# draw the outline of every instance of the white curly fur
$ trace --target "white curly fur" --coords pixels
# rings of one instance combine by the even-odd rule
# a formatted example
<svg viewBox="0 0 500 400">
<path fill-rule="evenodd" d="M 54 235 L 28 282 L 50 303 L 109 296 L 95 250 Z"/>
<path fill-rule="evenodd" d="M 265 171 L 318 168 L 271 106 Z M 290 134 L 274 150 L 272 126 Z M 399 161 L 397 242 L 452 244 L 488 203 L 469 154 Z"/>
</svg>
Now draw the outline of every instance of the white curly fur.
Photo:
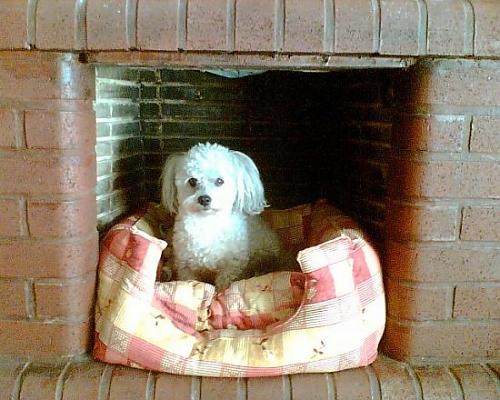
<svg viewBox="0 0 500 400">
<path fill-rule="evenodd" d="M 228 286 L 231 282 L 265 272 L 277 264 L 282 252 L 278 238 L 274 232 L 258 215 L 267 205 L 264 195 L 264 190 L 258 170 L 251 158 L 240 152 L 234 151 L 217 144 L 206 143 L 194 146 L 186 153 L 175 153 L 166 160 L 162 175 L 162 204 L 170 213 L 175 214 L 173 241 L 174 263 L 178 279 L 183 280 L 193 279 L 213 283 L 220 289 Z M 209 204 L 203 204 L 208 201 L 206 195 L 210 198 Z"/>
</svg>

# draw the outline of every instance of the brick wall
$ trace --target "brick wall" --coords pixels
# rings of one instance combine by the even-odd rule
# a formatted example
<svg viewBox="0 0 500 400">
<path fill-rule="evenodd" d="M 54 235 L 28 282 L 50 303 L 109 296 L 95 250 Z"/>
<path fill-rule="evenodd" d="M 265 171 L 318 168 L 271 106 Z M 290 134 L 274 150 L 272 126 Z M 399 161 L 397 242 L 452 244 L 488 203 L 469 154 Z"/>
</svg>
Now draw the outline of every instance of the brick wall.
<svg viewBox="0 0 500 400">
<path fill-rule="evenodd" d="M 97 143 L 96 147 L 97 161 L 97 184 L 96 188 L 98 220 L 99 229 L 103 230 L 120 216 L 129 212 L 144 200 L 144 172 L 143 145 L 139 117 L 139 97 L 140 93 L 139 72 L 137 68 L 113 66 L 97 66 L 96 71 L 96 97 L 95 106 L 97 126 Z"/>
<path fill-rule="evenodd" d="M 95 82 L 93 68 L 78 63 L 73 55 L 12 53 L 3 52 L 0 58 L 0 354 L 39 358 L 60 357 L 83 353 L 87 350 L 91 331 L 91 314 L 94 292 L 97 257 L 97 233 L 95 227 L 95 117 L 92 107 Z"/>
<path fill-rule="evenodd" d="M 500 170 L 500 63 L 491 61 L 453 60 L 438 60 L 421 64 L 399 82 L 401 107 L 394 131 L 387 211 L 387 257 L 385 269 L 387 279 L 388 323 L 383 348 L 391 356 L 418 362 L 430 360 L 468 360 L 476 358 L 498 356 L 500 281 Z"/>
<path fill-rule="evenodd" d="M 387 185 L 390 162 L 391 138 L 395 113 L 394 86 L 399 74 L 391 70 L 354 70 L 334 74 L 335 84 L 335 92 L 326 96 L 335 97 L 333 112 L 324 114 L 323 119 L 319 118 L 326 146 L 324 158 L 329 161 L 324 164 L 323 181 L 331 183 L 325 186 L 327 197 L 334 201 L 337 206 L 355 217 L 370 234 L 372 240 L 377 244 L 379 251 L 384 249 Z M 320 95 L 325 104 L 332 104 L 324 95 Z"/>
</svg>

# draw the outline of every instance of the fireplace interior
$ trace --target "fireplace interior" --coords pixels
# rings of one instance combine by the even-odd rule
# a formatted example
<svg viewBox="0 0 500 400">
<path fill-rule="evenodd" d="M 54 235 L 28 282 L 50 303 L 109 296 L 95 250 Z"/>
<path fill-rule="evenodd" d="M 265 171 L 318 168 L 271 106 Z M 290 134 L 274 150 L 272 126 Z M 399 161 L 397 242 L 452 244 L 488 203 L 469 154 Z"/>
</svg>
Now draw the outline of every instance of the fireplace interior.
<svg viewBox="0 0 500 400">
<path fill-rule="evenodd" d="M 103 229 L 141 203 L 159 200 L 158 182 L 165 159 L 171 152 L 184 151 L 198 142 L 216 142 L 250 155 L 260 169 L 268 201 L 273 208 L 283 209 L 325 198 L 348 214 L 356 218 L 377 242 L 381 243 L 384 236 L 385 202 L 392 127 L 395 114 L 394 85 L 400 83 L 403 74 L 390 70 L 369 71 L 357 70 L 316 73 L 284 71 L 261 71 L 257 74 L 239 78 L 227 78 L 215 72 L 161 68 L 110 66 L 98 66 L 96 70 L 97 164 L 97 202 L 99 226 Z"/>
</svg>

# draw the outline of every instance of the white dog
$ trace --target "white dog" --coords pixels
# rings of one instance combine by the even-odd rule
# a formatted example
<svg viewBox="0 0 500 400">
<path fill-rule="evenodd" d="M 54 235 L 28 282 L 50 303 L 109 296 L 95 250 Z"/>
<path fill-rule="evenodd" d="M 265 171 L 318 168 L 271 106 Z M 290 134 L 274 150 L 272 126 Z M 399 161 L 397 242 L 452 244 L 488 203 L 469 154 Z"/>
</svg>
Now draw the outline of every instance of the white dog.
<svg viewBox="0 0 500 400">
<path fill-rule="evenodd" d="M 258 215 L 267 205 L 258 170 L 251 158 L 240 152 L 231 150 L 220 145 L 207 143 L 194 146 L 186 153 L 175 153 L 166 160 L 162 175 L 162 203 L 166 210 L 175 215 L 173 238 L 173 256 L 178 280 L 194 279 L 215 284 L 218 289 L 226 288 L 232 282 L 274 269 L 282 253 L 280 244 L 277 236 Z"/>
</svg>

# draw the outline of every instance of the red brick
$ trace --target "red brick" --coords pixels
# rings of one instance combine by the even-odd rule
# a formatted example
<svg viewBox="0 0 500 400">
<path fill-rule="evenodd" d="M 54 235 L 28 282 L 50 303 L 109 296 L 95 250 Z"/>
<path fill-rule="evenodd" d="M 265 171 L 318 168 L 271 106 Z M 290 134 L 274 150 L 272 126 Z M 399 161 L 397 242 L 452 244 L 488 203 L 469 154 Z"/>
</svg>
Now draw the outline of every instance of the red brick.
<svg viewBox="0 0 500 400">
<path fill-rule="evenodd" d="M 20 280 L 15 280 L 11 281 L 7 280 L 0 280 L 0 317 L 5 318 L 26 318 L 25 288 L 25 282 Z"/>
<path fill-rule="evenodd" d="M 500 28 L 498 22 L 500 19 L 500 4 L 495 0 L 470 0 L 474 8 L 475 20 L 475 55 L 480 56 L 500 56 L 500 43 L 499 39 L 500 35 Z"/>
<path fill-rule="evenodd" d="M 389 237 L 398 240 L 446 241 L 451 241 L 455 240 L 457 236 L 458 208 L 453 206 L 404 206 L 393 203 L 388 206 L 387 213 L 387 230 Z"/>
<path fill-rule="evenodd" d="M 451 309 L 451 288 L 443 287 L 432 287 L 420 285 L 409 285 L 395 281 L 387 280 L 385 284 L 385 288 L 387 301 L 388 314 L 395 318 L 407 320 L 423 321 L 428 320 L 442 320 L 448 318 L 448 309 Z"/>
<path fill-rule="evenodd" d="M 380 391 L 383 399 L 392 400 L 398 400 L 402 399 L 409 400 L 417 400 L 418 398 L 414 388 L 413 383 L 408 377 L 408 373 L 404 365 L 389 358 L 385 357 L 386 358 L 379 358 L 371 365 L 376 373 L 380 386 Z"/>
<path fill-rule="evenodd" d="M 21 199 L 17 198 L 18 199 L 0 199 L 0 214 L 2 217 L 0 224 L 0 236 L 7 237 L 17 237 L 23 235 L 23 225 L 25 222 L 25 217 L 24 213 L 23 206 Z"/>
<path fill-rule="evenodd" d="M 500 161 L 492 161 L 464 162 L 462 166 L 462 184 L 460 188 L 464 197 L 500 199 Z"/>
<path fill-rule="evenodd" d="M 52 399 L 57 398 L 56 391 L 58 379 L 61 373 L 61 367 L 51 366 L 50 368 L 44 367 L 37 367 L 29 368 L 25 375 L 22 383 L 22 387 L 19 400 L 48 399 Z"/>
<path fill-rule="evenodd" d="M 97 217 L 95 196 L 93 191 L 84 197 L 70 201 L 28 201 L 28 223 L 31 236 L 41 238 L 58 237 L 65 238 L 79 236 L 86 236 L 96 231 L 96 221 Z"/>
<path fill-rule="evenodd" d="M 380 28 L 380 54 L 411 55 L 419 54 L 422 37 L 425 42 L 425 37 L 421 35 L 419 23 L 420 20 L 418 2 L 407 0 L 380 0 L 380 13 L 381 17 Z"/>
<path fill-rule="evenodd" d="M 192 398 L 191 393 L 191 387 L 192 379 L 199 379 L 187 376 L 164 374 L 159 374 L 156 379 L 155 392 L 155 400 L 162 400 L 167 398 L 170 400 L 183 400 Z"/>
<path fill-rule="evenodd" d="M 330 394 L 327 385 L 327 380 L 325 374 L 297 374 L 290 376 L 291 391 L 294 399 L 323 400 L 328 400 Z"/>
<path fill-rule="evenodd" d="M 86 238 L 80 238 L 72 242 L 65 241 L 27 240 L 13 240 L 5 243 L 0 243 L 0 276 L 7 277 L 57 278 L 68 278 L 82 275 L 88 272 L 96 270 L 98 255 L 98 235 L 96 233 Z"/>
<path fill-rule="evenodd" d="M 378 34 L 379 22 L 372 6 L 372 0 L 335 0 L 335 53 L 371 53 L 378 52 Z"/>
<path fill-rule="evenodd" d="M 198 50 L 224 50 L 226 47 L 226 0 L 190 0 L 188 8 L 187 25 L 187 49 Z"/>
<path fill-rule="evenodd" d="M 407 101 L 414 104 L 456 106 L 477 106 L 484 107 L 500 105 L 500 61 L 480 60 L 439 60 L 420 63 L 414 71 L 412 88 L 407 93 Z"/>
<path fill-rule="evenodd" d="M 387 355 L 395 359 L 421 363 L 432 360 L 442 361 L 465 362 L 482 357 L 498 357 L 500 348 L 498 340 L 498 332 L 500 325 L 497 321 L 472 322 L 468 321 L 455 321 L 413 322 L 409 323 L 401 322 L 388 318 L 385 333 L 382 342 L 382 350 Z"/>
<path fill-rule="evenodd" d="M 498 400 L 498 380 L 493 377 L 479 364 L 466 365 L 452 366 L 451 370 L 456 378 L 457 378 L 464 393 L 464 399 L 471 400 Z"/>
<path fill-rule="evenodd" d="M 45 283 L 36 281 L 34 287 L 36 307 L 36 315 L 40 318 L 64 318 L 74 320 L 84 320 L 88 318 L 91 313 L 94 299 L 96 274 L 92 272 L 81 278 L 76 278 L 63 281 Z"/>
<path fill-rule="evenodd" d="M 238 382 L 236 379 L 214 378 L 201 378 L 200 395 L 200 400 L 207 400 L 232 399 L 236 399 L 238 394 Z"/>
<path fill-rule="evenodd" d="M 464 116 L 442 115 L 436 115 L 432 116 L 409 116 L 397 122 L 394 126 L 393 141 L 393 145 L 400 149 L 416 151 L 447 152 L 458 152 L 462 151 L 467 127 Z"/>
<path fill-rule="evenodd" d="M 431 160 L 427 161 L 413 160 L 393 160 L 391 167 L 391 174 L 388 185 L 390 195 L 396 197 L 454 198 L 500 198 L 500 163 L 495 161 L 451 161 Z"/>
<path fill-rule="evenodd" d="M 99 395 L 100 381 L 105 365 L 101 363 L 90 363 L 80 363 L 72 365 L 67 372 L 64 386 L 64 390 L 62 400 L 98 399 Z"/>
<path fill-rule="evenodd" d="M 112 375 L 109 396 L 109 400 L 136 399 L 140 399 L 145 398 L 146 390 L 146 386 L 148 378 L 148 371 L 141 371 L 119 366 L 114 368 Z"/>
<path fill-rule="evenodd" d="M 17 148 L 18 144 L 21 140 L 22 131 L 20 125 L 18 113 L 14 110 L 10 109 L 0 109 L 0 147 Z"/>
<path fill-rule="evenodd" d="M 274 399 L 279 399 L 283 398 L 283 379 L 288 379 L 285 377 L 280 377 L 271 377 L 263 379 L 249 379 L 247 383 L 247 400 Z"/>
<path fill-rule="evenodd" d="M 4 154 L 0 161 L 0 170 L 4 172 L 0 177 L 0 186 L 4 194 L 54 194 L 86 192 L 94 189 L 96 180 L 95 153 L 80 154 L 38 150 L 36 151 L 17 151 Z"/>
<path fill-rule="evenodd" d="M 274 43 L 275 3 L 265 0 L 256 0 L 252 1 L 236 1 L 235 50 L 242 51 L 274 51 Z"/>
<path fill-rule="evenodd" d="M 465 207 L 463 211 L 462 224 L 460 238 L 463 240 L 486 241 L 500 241 L 500 207 Z"/>
<path fill-rule="evenodd" d="M 287 0 L 285 10 L 285 21 L 284 44 L 283 50 L 289 52 L 317 52 L 321 53 L 323 50 L 323 39 L 324 19 L 323 0 L 310 0 L 306 2 L 299 0 Z"/>
<path fill-rule="evenodd" d="M 79 63 L 76 55 L 63 55 L 52 52 L 2 52 L 0 56 L 0 96 L 9 98 L 54 100 L 55 99 L 93 99 L 95 92 L 95 84 L 94 67 L 87 64 Z M 90 109 L 89 105 L 85 106 Z"/>
<path fill-rule="evenodd" d="M 484 319 L 500 319 L 500 285 L 495 287 L 475 287 L 473 286 L 457 287 L 455 291 L 455 295 L 453 313 L 453 318 Z"/>
<path fill-rule="evenodd" d="M 28 0 L 8 0 L 0 2 L 0 20 L 3 22 L 0 25 L 0 49 L 21 49 L 27 47 L 27 6 Z"/>
<path fill-rule="evenodd" d="M 459 56 L 468 55 L 472 55 L 473 48 L 474 26 L 474 15 L 472 7 L 468 5 L 466 1 L 446 0 L 427 0 L 428 18 L 428 53 L 434 55 L 455 55 Z"/>
<path fill-rule="evenodd" d="M 151 0 L 147 1 L 139 1 L 137 15 L 137 32 L 138 48 L 146 50 L 177 50 L 178 46 L 177 41 L 177 0 Z"/>
<path fill-rule="evenodd" d="M 89 49 L 100 49 L 104 50 L 121 49 L 128 49 L 126 19 L 126 0 L 111 0 L 104 2 L 100 0 L 89 0 L 87 4 L 87 43 Z"/>
<path fill-rule="evenodd" d="M 27 110 L 25 114 L 26 139 L 28 148 L 65 149 L 93 149 L 95 145 L 95 114 L 92 112 L 63 112 L 39 110 Z"/>
<path fill-rule="evenodd" d="M 372 400 L 369 378 L 362 368 L 354 368 L 356 369 L 343 370 L 335 373 L 334 378 L 336 393 L 336 399 L 341 400 L 348 400 L 352 399 L 363 400 Z"/>
<path fill-rule="evenodd" d="M 441 244 L 438 246 L 421 243 L 399 243 L 392 241 L 387 241 L 385 269 L 386 274 L 393 279 L 407 280 L 421 282 L 455 282 L 480 281 L 484 282 L 500 280 L 500 272 L 498 268 L 500 264 L 500 252 L 494 247 L 476 248 L 459 247 L 455 244 L 446 247 Z"/>
<path fill-rule="evenodd" d="M 76 27 L 75 20 L 75 3 L 64 0 L 39 0 L 37 5 L 36 22 L 36 47 L 40 49 L 72 49 L 74 46 L 75 31 Z"/>
<path fill-rule="evenodd" d="M 399 196 L 406 197 L 455 197 L 461 193 L 460 186 L 462 182 L 461 177 L 461 163 L 456 161 L 428 161 L 406 160 L 394 160 L 390 167 L 391 175 L 389 181 L 389 193 L 396 198 Z"/>
<path fill-rule="evenodd" d="M 451 399 L 450 395 L 455 391 L 454 381 L 446 367 L 438 367 L 440 366 L 431 368 L 427 367 L 415 368 L 416 375 L 426 399 Z"/>
<path fill-rule="evenodd" d="M 12 356 L 27 357 L 38 359 L 52 359 L 64 356 L 77 355 L 85 353 L 89 349 L 90 327 L 89 322 L 69 324 L 55 323 L 47 323 L 27 321 L 0 321 L 0 353 L 6 355 Z"/>
<path fill-rule="evenodd" d="M 0 364 L 0 399 L 11 399 L 11 395 L 16 384 L 16 381 L 24 366 L 25 362 L 20 361 L 10 358 L 4 358 Z"/>
<path fill-rule="evenodd" d="M 500 118 L 491 116 L 474 116 L 472 120 L 472 129 L 470 145 L 470 151 L 474 152 L 491 153 L 500 154 Z"/>
</svg>

